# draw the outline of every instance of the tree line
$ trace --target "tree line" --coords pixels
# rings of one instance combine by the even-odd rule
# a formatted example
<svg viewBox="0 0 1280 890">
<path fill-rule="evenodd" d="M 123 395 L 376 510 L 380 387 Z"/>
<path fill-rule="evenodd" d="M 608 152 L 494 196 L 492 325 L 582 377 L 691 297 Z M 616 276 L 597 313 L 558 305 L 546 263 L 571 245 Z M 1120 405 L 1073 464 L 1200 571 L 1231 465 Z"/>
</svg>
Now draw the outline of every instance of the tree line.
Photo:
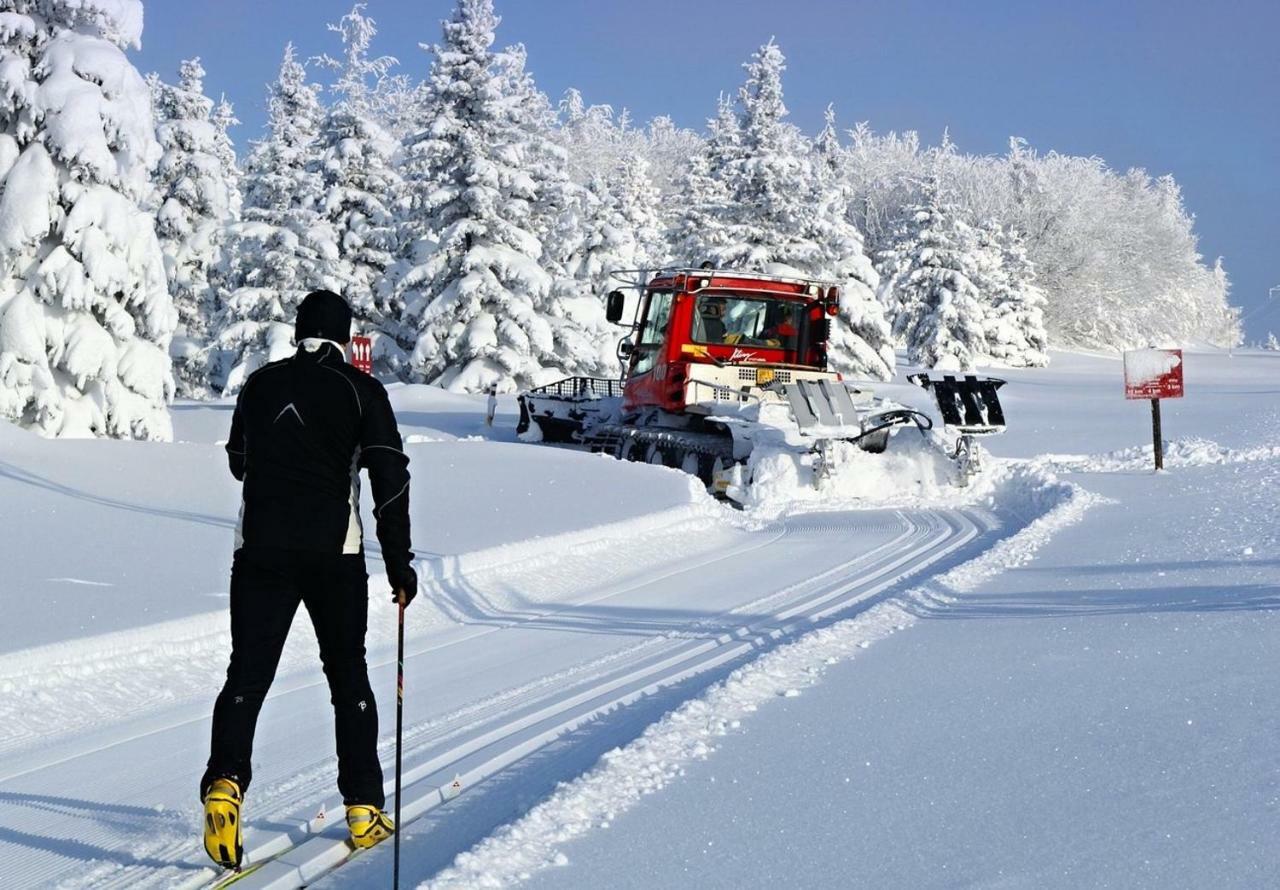
<svg viewBox="0 0 1280 890">
<path fill-rule="evenodd" d="M 602 298 L 615 271 L 702 263 L 836 279 L 842 283 L 840 315 L 832 330 L 831 361 L 847 377 L 889 379 L 899 346 L 915 366 L 1044 365 L 1049 346 L 1111 348 L 1194 339 L 1235 342 L 1240 333 L 1221 262 L 1209 267 L 1198 253 L 1192 223 L 1173 178 L 1110 170 L 1100 159 L 1038 153 L 1016 138 L 1004 156 L 966 155 L 948 140 L 926 148 L 915 134 L 877 134 L 864 123 L 843 131 L 830 108 L 822 131 L 811 137 L 789 122 L 783 94 L 784 54 L 772 40 L 752 55 L 736 93 L 722 95 L 701 134 L 661 117 L 642 125 L 571 90 L 555 104 L 535 85 L 523 46 L 495 48 L 500 21 L 490 0 L 458 0 L 421 80 L 373 50 L 377 31 L 362 2 L 333 26 L 335 55 L 302 60 L 289 45 L 269 91 L 267 132 L 239 159 L 232 141 L 233 107 L 206 97 L 199 59 L 183 62 L 175 83 L 137 74 L 125 52 L 140 39 L 140 1 L 2 0 L 0 87 L 0 380 L 0 415 L 46 434 L 168 438 L 170 398 L 233 395 L 257 367 L 291 353 L 293 310 L 307 291 L 326 287 L 349 298 L 381 376 L 468 391 L 517 389 L 570 374 L 616 374 L 615 330 L 605 323 Z"/>
</svg>

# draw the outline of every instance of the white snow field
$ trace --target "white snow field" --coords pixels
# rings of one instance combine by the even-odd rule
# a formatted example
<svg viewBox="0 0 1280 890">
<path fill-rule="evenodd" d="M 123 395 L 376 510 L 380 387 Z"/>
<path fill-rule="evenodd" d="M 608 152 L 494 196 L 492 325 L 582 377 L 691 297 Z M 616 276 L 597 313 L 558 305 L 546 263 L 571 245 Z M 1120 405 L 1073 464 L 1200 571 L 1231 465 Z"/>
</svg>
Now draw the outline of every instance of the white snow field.
<svg viewBox="0 0 1280 890">
<path fill-rule="evenodd" d="M 1275 791 L 1280 580 L 1280 411 L 1280 356 L 1187 354 L 1187 399 L 1164 403 L 1168 471 L 1152 474 L 1147 404 L 1124 401 L 1120 359 L 1058 354 L 1048 369 L 1007 372 L 1008 434 L 986 443 L 999 458 L 969 491 L 938 493 L 916 484 L 904 459 L 900 498 L 785 503 L 780 494 L 744 514 L 712 502 L 678 472 L 515 442 L 510 402 L 493 430 L 483 427 L 483 401 L 413 386 L 393 390 L 413 462 L 415 540 L 425 592 L 408 612 L 403 879 L 436 887 L 925 886 L 1270 886 L 1280 880 Z M 42 440 L 0 425 L 5 621 L 0 632 L 0 887 L 200 887 L 215 879 L 199 848 L 197 786 L 228 646 L 225 588 L 238 495 L 221 453 L 230 404 L 181 404 L 175 412 L 175 445 Z M 306 620 L 299 620 L 261 721 L 246 815 L 250 861 L 280 854 L 240 887 L 387 886 L 392 866 L 389 843 L 346 863 L 328 697 Z M 394 727 L 394 613 L 371 540 L 370 668 L 381 711 L 388 786 Z M 926 395 L 898 382 L 881 391 L 925 407 Z"/>
</svg>

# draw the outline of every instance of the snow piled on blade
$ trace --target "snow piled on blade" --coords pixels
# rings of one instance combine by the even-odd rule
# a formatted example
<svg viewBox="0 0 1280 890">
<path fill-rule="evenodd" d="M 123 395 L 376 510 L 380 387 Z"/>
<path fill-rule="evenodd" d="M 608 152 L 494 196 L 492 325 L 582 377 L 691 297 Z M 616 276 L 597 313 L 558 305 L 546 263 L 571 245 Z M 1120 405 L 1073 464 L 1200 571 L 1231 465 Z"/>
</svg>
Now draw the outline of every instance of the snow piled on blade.
<svg viewBox="0 0 1280 890">
<path fill-rule="evenodd" d="M 832 472 L 815 485 L 814 457 L 785 450 L 759 449 L 751 456 L 751 482 L 746 491 L 745 504 L 754 516 L 774 517 L 801 510 L 838 510 L 890 506 L 950 505 L 957 500 L 955 464 L 932 439 L 906 432 L 894 437 L 888 451 L 874 455 L 845 442 L 833 442 L 831 448 Z"/>
<path fill-rule="evenodd" d="M 1089 507 L 1103 500 L 1028 462 L 1007 462 L 994 469 L 984 495 L 998 515 L 1021 518 L 1026 525 L 977 557 L 900 596 L 881 603 L 852 618 L 818 630 L 744 665 L 701 697 L 687 702 L 627 745 L 605 754 L 591 771 L 561 786 L 552 796 L 455 859 L 454 864 L 420 886 L 425 890 L 509 886 L 529 879 L 535 872 L 570 862 L 562 846 L 596 828 L 605 828 L 645 796 L 661 790 L 682 775 L 688 763 L 709 757 L 716 749 L 718 739 L 741 727 L 741 721 L 773 699 L 796 696 L 819 681 L 830 666 L 855 657 L 859 651 L 915 623 L 918 605 L 933 609 L 1010 567 L 1025 564 L 1054 533 L 1080 520 Z"/>
</svg>

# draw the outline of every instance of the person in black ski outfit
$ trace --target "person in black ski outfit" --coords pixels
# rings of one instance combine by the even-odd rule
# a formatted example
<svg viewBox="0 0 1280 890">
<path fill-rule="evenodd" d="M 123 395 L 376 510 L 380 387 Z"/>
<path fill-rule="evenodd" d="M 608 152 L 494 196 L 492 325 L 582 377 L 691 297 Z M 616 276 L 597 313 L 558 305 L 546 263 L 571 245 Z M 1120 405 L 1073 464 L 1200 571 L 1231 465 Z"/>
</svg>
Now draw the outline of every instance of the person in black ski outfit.
<svg viewBox="0 0 1280 890">
<path fill-rule="evenodd" d="M 249 377 L 238 396 L 226 449 L 232 474 L 243 483 L 243 499 L 230 585 L 232 652 L 225 683 L 213 711 L 211 754 L 199 789 L 206 807 L 205 845 L 210 857 L 226 867 L 239 867 L 242 854 L 239 808 L 252 777 L 251 753 L 258 714 L 271 684 L 297 607 L 304 605 L 315 629 L 335 716 L 338 781 L 355 844 L 368 847 L 395 831 L 384 813 L 382 773 L 376 749 L 379 720 L 364 658 L 368 592 L 359 507 L 359 469 L 366 469 L 371 484 L 377 535 L 391 589 L 408 604 L 418 592 L 410 540 L 408 461 L 385 387 L 344 360 L 353 317 L 345 300 L 329 291 L 316 291 L 301 302 L 296 321 L 297 353 L 264 366 Z"/>
</svg>

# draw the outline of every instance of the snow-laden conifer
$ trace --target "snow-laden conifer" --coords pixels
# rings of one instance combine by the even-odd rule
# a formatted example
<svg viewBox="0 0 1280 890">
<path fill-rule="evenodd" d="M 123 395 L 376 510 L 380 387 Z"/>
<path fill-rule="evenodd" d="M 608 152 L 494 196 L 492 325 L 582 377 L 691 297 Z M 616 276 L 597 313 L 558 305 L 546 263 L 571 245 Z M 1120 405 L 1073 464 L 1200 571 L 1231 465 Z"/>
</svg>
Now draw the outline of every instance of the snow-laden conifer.
<svg viewBox="0 0 1280 890">
<path fill-rule="evenodd" d="M 333 273 L 339 254 L 333 227 L 320 213 L 324 195 L 318 170 L 317 138 L 323 114 L 315 86 L 308 82 L 305 70 L 291 44 L 286 48 L 279 75 L 269 90 L 268 136 L 254 146 L 245 167 L 243 220 L 231 229 L 226 281 L 233 290 L 226 296 L 218 318 L 216 348 L 211 376 L 216 387 L 228 394 L 238 391 L 248 375 L 263 364 L 288 355 L 293 350 L 292 328 L 297 306 L 308 291 L 319 288 L 341 289 L 341 280 Z"/>
<path fill-rule="evenodd" d="M 537 123 L 528 120 L 529 104 L 512 92 L 516 76 L 509 59 L 499 66 L 492 47 L 498 21 L 491 0 L 462 0 L 444 26 L 444 42 L 434 47 L 430 82 L 435 116 L 428 129 L 410 139 L 406 148 L 406 176 L 413 199 L 404 235 L 412 251 L 406 268 L 398 271 L 398 289 L 406 301 L 406 315 L 416 328 L 415 377 L 461 391 L 473 391 L 493 385 L 508 390 L 564 375 L 566 359 L 557 349 L 557 328 L 546 312 L 553 277 L 542 265 L 543 246 L 537 234 L 542 186 L 525 165 L 539 159 L 542 148 L 536 136 Z"/>
<path fill-rule="evenodd" d="M 983 327 L 989 355 L 995 362 L 1013 367 L 1041 367 L 1048 363 L 1043 315 L 1044 295 L 1036 283 L 1034 268 L 1027 256 L 1023 239 L 1018 233 L 1004 229 L 996 223 L 991 223 L 978 232 L 979 258 L 973 280 L 981 296 L 984 313 Z"/>
<path fill-rule="evenodd" d="M 788 113 L 783 99 L 782 82 L 785 59 L 779 47 L 772 41 L 761 48 L 745 66 L 747 77 L 739 92 L 739 128 L 735 155 L 725 162 L 723 176 L 729 195 L 727 243 L 714 251 L 717 264 L 728 267 L 761 268 L 783 264 L 802 271 L 814 270 L 821 263 L 820 248 L 812 235 L 814 176 L 801 135 L 785 118 Z"/>
<path fill-rule="evenodd" d="M 398 145 L 381 124 L 376 113 L 376 90 L 397 60 L 390 56 L 370 57 L 369 51 L 377 31 L 375 21 L 364 14 L 365 3 L 358 3 L 338 23 L 328 27 L 341 36 L 344 51 L 341 60 L 323 56 L 322 63 L 338 73 L 332 89 L 335 102 L 326 109 L 319 131 L 316 150 L 321 191 L 319 207 L 322 218 L 332 227 L 339 257 L 329 270 L 338 283 L 337 290 L 352 306 L 356 328 L 372 338 L 375 372 L 407 377 L 409 357 L 399 341 L 400 307 L 378 290 L 397 250 L 396 207 L 404 187 L 391 162 Z"/>
<path fill-rule="evenodd" d="M 139 208 L 155 201 L 148 170 L 159 160 L 150 90 L 124 53 L 140 43 L 143 5 L 135 0 L 7 0 L 0 15 L 0 200 L 0 416 L 46 435 L 168 439 L 172 434 L 167 405 L 175 389 L 167 350 L 177 319 L 166 283 L 163 257 L 152 216 Z"/>
<path fill-rule="evenodd" d="M 981 261 L 978 238 L 958 207 L 944 199 L 935 176 L 928 179 L 923 187 L 923 202 L 908 209 L 907 221 L 898 234 L 895 250 L 895 268 L 885 282 L 894 289 L 898 308 L 893 332 L 904 340 L 911 364 L 943 370 L 969 370 L 987 356 L 982 296 L 974 282 Z"/>
<path fill-rule="evenodd" d="M 238 184 L 230 177 L 235 161 L 223 126 L 213 118 L 214 103 L 204 94 L 203 80 L 205 72 L 198 59 L 183 61 L 177 85 L 161 84 L 157 91 L 157 135 L 163 153 L 155 174 L 160 204 L 156 217 L 172 297 L 179 316 L 179 330 L 171 348 L 180 395 L 202 397 L 209 395 L 206 343 L 218 305 L 216 270 L 221 264 L 226 227 L 239 213 Z"/>
<path fill-rule="evenodd" d="M 534 185 L 529 229 L 542 247 L 540 264 L 550 277 L 550 284 L 539 304 L 539 312 L 551 327 L 556 358 L 552 368 L 559 372 L 580 375 L 612 374 L 617 370 L 614 349 L 615 332 L 605 318 L 601 294 L 573 277 L 569 268 L 583 241 L 583 208 L 586 202 L 585 189 L 572 178 L 567 150 L 554 132 L 558 115 L 527 69 L 527 52 L 519 43 L 495 55 L 495 67 L 502 84 L 502 92 L 513 111 L 512 139 L 525 147 L 523 170 Z"/>
<path fill-rule="evenodd" d="M 707 261 L 716 262 L 731 236 L 728 227 L 731 197 L 726 177 L 726 169 L 739 158 L 739 126 L 730 97 L 720 95 L 716 116 L 707 121 L 708 137 L 701 151 L 694 154 L 678 185 L 677 213 L 668 236 L 673 257 L 679 265 L 698 266 Z"/>
<path fill-rule="evenodd" d="M 891 329 L 884 308 L 877 296 L 880 278 L 865 248 L 862 235 L 850 218 L 851 191 L 847 175 L 845 151 L 840 143 L 833 107 L 829 106 L 825 115 L 825 124 L 812 146 L 812 209 L 808 226 L 818 247 L 817 267 L 812 272 L 840 281 L 840 313 L 831 323 L 828 353 L 830 366 L 848 377 L 887 380 L 892 379 L 895 359 Z"/>
<path fill-rule="evenodd" d="M 242 193 L 241 180 L 242 174 L 230 130 L 241 123 L 236 116 L 232 103 L 223 95 L 213 110 L 211 116 L 215 134 L 214 139 L 215 153 L 222 167 L 223 181 L 227 184 L 230 215 L 232 219 L 238 219 L 242 211 Z"/>
<path fill-rule="evenodd" d="M 593 292 L 600 293 L 618 285 L 611 281 L 612 274 L 619 270 L 653 269 L 662 261 L 665 250 L 662 241 L 662 229 L 658 213 L 660 195 L 647 176 L 648 163 L 643 158 L 633 157 L 621 161 L 609 181 L 597 176 L 590 184 L 591 202 L 583 248 L 575 258 L 574 274 L 588 282 Z"/>
</svg>

